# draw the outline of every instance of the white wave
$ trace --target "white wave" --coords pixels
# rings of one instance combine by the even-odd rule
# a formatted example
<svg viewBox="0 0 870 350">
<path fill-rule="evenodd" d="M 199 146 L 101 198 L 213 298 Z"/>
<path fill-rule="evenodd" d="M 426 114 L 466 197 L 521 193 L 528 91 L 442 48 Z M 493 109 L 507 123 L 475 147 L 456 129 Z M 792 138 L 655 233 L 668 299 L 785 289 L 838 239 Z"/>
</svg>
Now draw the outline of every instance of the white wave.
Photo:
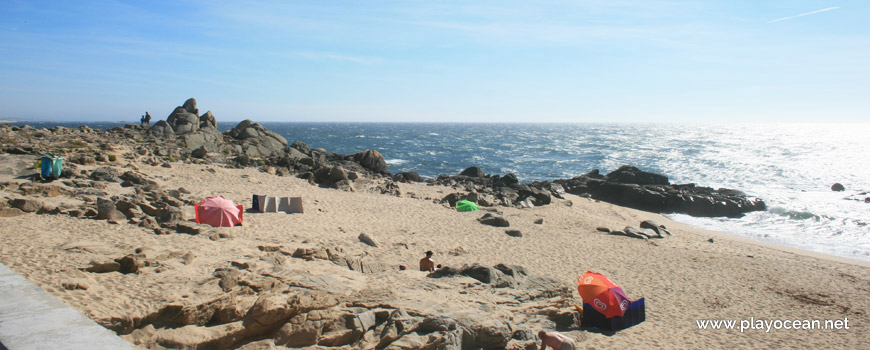
<svg viewBox="0 0 870 350">
<path fill-rule="evenodd" d="M 403 159 L 386 159 L 385 162 L 388 165 L 399 165 L 403 164 L 408 163 L 408 161 Z"/>
</svg>

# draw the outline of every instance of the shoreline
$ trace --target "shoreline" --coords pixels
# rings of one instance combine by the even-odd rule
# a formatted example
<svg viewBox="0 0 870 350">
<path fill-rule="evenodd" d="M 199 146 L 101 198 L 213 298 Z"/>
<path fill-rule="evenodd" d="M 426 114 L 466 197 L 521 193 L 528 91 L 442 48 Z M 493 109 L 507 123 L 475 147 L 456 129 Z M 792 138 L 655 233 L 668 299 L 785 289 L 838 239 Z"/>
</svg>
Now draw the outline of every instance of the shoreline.
<svg viewBox="0 0 870 350">
<path fill-rule="evenodd" d="M 870 267 L 870 259 L 864 259 L 856 258 L 803 248 L 782 243 L 776 243 L 754 238 L 748 237 L 738 233 L 730 233 L 725 231 L 711 230 L 687 223 L 682 222 L 668 217 L 669 221 L 690 227 L 700 232 L 707 232 L 718 237 L 721 237 L 754 243 L 787 252 L 838 262 L 845 263 L 850 263 L 862 266 Z"/>
<path fill-rule="evenodd" d="M 312 156 L 332 157 L 352 171 L 329 169 L 329 183 L 320 175 L 283 171 L 277 166 L 179 157 L 173 150 L 156 152 L 156 145 L 127 140 L 113 141 L 112 134 L 87 130 L 93 148 L 115 156 L 89 159 L 71 155 L 67 178 L 46 182 L 34 181 L 33 155 L 0 154 L 0 214 L 0 262 L 141 349 L 163 346 L 231 348 L 246 347 L 374 348 L 392 345 L 416 348 L 435 343 L 494 348 L 529 348 L 538 330 L 559 330 L 588 348 L 716 348 L 768 343 L 786 347 L 813 346 L 854 348 L 870 339 L 862 329 L 870 320 L 870 300 L 864 299 L 870 279 L 867 265 L 678 223 L 664 216 L 567 193 L 552 197 L 548 205 L 498 205 L 471 212 L 458 212 L 443 199 L 466 189 L 463 185 L 394 181 L 391 177 L 361 170 L 340 155 L 309 151 Z M 631 299 L 646 298 L 646 322 L 609 336 L 580 327 L 573 305 L 582 301 L 577 292 L 577 277 L 587 270 L 602 273 L 622 287 Z M 304 214 L 245 212 L 243 226 L 218 228 L 193 223 L 194 205 L 207 196 L 221 195 L 248 208 L 253 194 L 302 197 Z M 697 320 L 739 320 L 748 319 L 850 319 L 854 328 L 819 332 L 747 332 L 698 329 Z M 673 235 L 647 239 L 600 233 L 599 228 L 617 230 L 649 220 L 665 224 Z M 433 250 L 435 262 L 460 272 L 443 278 L 413 269 L 426 250 Z M 496 215 L 509 222 L 508 228 L 483 225 L 484 214 Z M 488 278 L 463 271 L 485 271 Z M 138 130 L 119 130 L 134 135 Z"/>
<path fill-rule="evenodd" d="M 528 208 L 497 208 L 524 237 L 507 237 L 502 229 L 481 225 L 476 220 L 482 212 L 460 213 L 424 198 L 437 198 L 451 188 L 421 184 L 400 184 L 400 197 L 359 191 L 347 192 L 313 186 L 300 179 L 272 175 L 253 168 L 233 169 L 204 165 L 176 163 L 170 168 L 138 164 L 140 170 L 167 188 L 185 187 L 196 198 L 214 193 L 213 187 L 223 188 L 217 192 L 248 207 L 250 193 L 281 191 L 303 196 L 306 214 L 246 214 L 244 227 L 217 229 L 233 237 L 214 241 L 200 235 L 153 235 L 136 226 L 50 215 L 35 221 L 32 215 L 1 219 L 25 232 L 34 242 L 23 242 L 5 228 L 0 236 L 3 263 L 105 326 L 125 317 L 139 320 L 168 302 L 194 306 L 223 294 L 216 284 L 199 285 L 201 279 L 231 263 L 250 266 L 242 274 L 271 271 L 271 260 L 283 256 L 258 247 L 274 246 L 286 251 L 340 247 L 349 257 L 359 253 L 381 262 L 387 270 L 363 274 L 316 259 L 311 261 L 287 256 L 281 259 L 283 269 L 299 270 L 303 275 L 284 275 L 292 281 L 307 275 L 340 277 L 351 301 L 358 290 L 367 299 L 422 314 L 448 315 L 462 321 L 465 310 L 520 327 L 554 329 L 543 310 L 571 312 L 568 302 L 576 302 L 576 276 L 588 269 L 604 273 L 623 287 L 631 298 L 646 297 L 648 307 L 647 322 L 608 337 L 578 329 L 564 332 L 585 346 L 603 348 L 637 348 L 719 346 L 735 344 L 732 333 L 692 330 L 693 319 L 792 318 L 847 318 L 859 325 L 870 321 L 865 315 L 817 304 L 842 305 L 850 310 L 866 310 L 867 302 L 852 296 L 870 277 L 863 265 L 829 258 L 824 259 L 719 232 L 700 230 L 662 216 L 571 195 L 548 206 Z M 403 263 L 412 266 L 422 251 L 434 249 L 436 261 L 447 266 L 513 264 L 525 267 L 531 276 L 553 276 L 569 294 L 555 299 L 532 299 L 517 303 L 514 295 L 526 295 L 521 288 L 491 289 L 470 278 L 431 279 L 416 271 L 397 272 L 390 267 Z M 824 333 L 747 333 L 739 336 L 753 342 L 775 341 L 779 344 L 815 344 L 846 348 L 867 339 L 859 329 Z M 80 272 L 93 258 L 122 256 L 141 246 L 149 260 L 159 262 L 133 275 Z M 616 228 L 648 218 L 667 224 L 675 236 L 651 241 L 594 233 L 597 226 Z M 176 329 L 137 329 L 121 336 L 139 347 L 148 347 L 154 339 L 172 339 L 181 334 L 211 334 L 215 328 L 190 325 Z M 843 286 L 838 292 L 820 290 L 804 281 L 832 279 Z M 732 285 L 763 285 L 761 281 L 779 281 L 764 295 Z M 358 242 L 356 236 L 367 231 L 380 245 L 371 248 Z M 759 275 L 741 283 L 736 272 L 745 269 Z M 747 315 L 746 307 L 758 301 L 763 300 L 763 307 Z M 84 290 L 63 288 L 72 282 L 89 286 Z M 107 188 L 113 193 L 129 193 L 115 183 Z M 664 327 L 677 331 L 676 337 L 659 332 Z M 192 263 L 184 264 L 186 252 L 193 252 Z M 184 206 L 185 217 L 192 217 L 192 208 Z M 175 285 L 170 293 L 158 285 Z M 670 283 L 677 275 L 684 284 Z M 52 230 L 61 225 L 65 233 Z M 543 224 L 532 223 L 542 217 Z"/>
<path fill-rule="evenodd" d="M 737 238 L 744 239 L 772 246 L 781 248 L 782 250 L 800 252 L 810 256 L 825 257 L 829 258 L 833 260 L 844 259 L 844 261 L 854 261 L 863 264 L 870 264 L 870 258 L 864 259 L 824 252 L 789 244 L 784 242 L 780 243 L 767 241 L 746 236 L 739 233 L 732 233 L 725 231 L 708 230 L 699 226 L 695 226 L 689 223 L 685 223 L 668 217 L 669 220 L 693 227 L 698 230 L 714 232 Z M 119 121 L 94 121 L 90 122 L 46 121 L 43 123 L 74 124 L 79 124 L 83 127 L 89 123 L 113 123 L 121 125 L 126 123 Z M 20 123 L 24 126 L 33 121 L 10 120 L 0 120 L 0 124 L 5 123 Z M 273 122 L 266 123 L 287 123 L 291 124 L 296 123 L 327 123 L 338 123 L 343 124 L 347 122 L 309 122 L 305 121 L 297 122 Z M 359 122 L 363 124 L 392 124 L 395 122 L 388 122 L 384 123 L 376 122 Z M 443 124 L 438 122 L 433 123 L 425 122 L 421 123 L 413 122 L 408 122 L 411 124 Z M 544 180 L 543 182 L 549 182 L 560 181 L 565 179 Z M 221 124 L 232 124 L 237 123 L 236 121 L 228 121 Z M 542 181 L 530 181 L 523 183 L 527 185 L 533 183 Z M 431 176 L 430 179 L 434 179 L 444 175 Z M 609 124 L 607 123 L 580 123 L 583 124 Z M 632 124 L 657 124 L 655 123 L 629 123 Z M 660 213 L 667 216 L 675 213 Z M 470 123 L 473 124 L 491 124 L 489 123 Z M 444 124 L 456 124 L 451 121 Z M 564 124 L 562 123 L 549 123 L 552 124 Z M 132 122 L 125 124 L 136 124 Z M 402 124 L 400 121 L 395 123 Z M 859 124 L 868 124 L 866 123 L 856 123 Z M 230 128 L 224 131 L 230 130 Z"/>
<path fill-rule="evenodd" d="M 866 267 L 870 267 L 870 260 L 864 260 L 826 253 L 787 245 L 774 243 L 743 236 L 739 234 L 705 229 L 700 227 L 667 218 L 672 222 L 685 226 L 690 227 L 699 234 L 702 233 L 711 235 L 716 239 L 726 239 L 745 243 L 754 244 L 768 248 L 788 253 L 825 260 L 833 262 L 853 265 Z"/>
</svg>

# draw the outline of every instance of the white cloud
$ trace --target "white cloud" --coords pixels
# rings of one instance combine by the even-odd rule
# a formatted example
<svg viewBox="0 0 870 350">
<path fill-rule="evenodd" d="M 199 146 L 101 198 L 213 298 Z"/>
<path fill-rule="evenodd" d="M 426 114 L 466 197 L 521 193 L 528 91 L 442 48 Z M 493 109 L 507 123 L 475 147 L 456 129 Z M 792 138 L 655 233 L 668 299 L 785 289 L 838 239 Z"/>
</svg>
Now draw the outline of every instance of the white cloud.
<svg viewBox="0 0 870 350">
<path fill-rule="evenodd" d="M 793 19 L 798 17 L 810 15 L 829 11 L 834 10 L 840 8 L 838 7 L 828 7 L 830 8 L 826 8 L 809 12 L 803 13 L 797 15 L 775 19 L 768 22 L 769 23 L 773 23 L 781 21 Z"/>
</svg>

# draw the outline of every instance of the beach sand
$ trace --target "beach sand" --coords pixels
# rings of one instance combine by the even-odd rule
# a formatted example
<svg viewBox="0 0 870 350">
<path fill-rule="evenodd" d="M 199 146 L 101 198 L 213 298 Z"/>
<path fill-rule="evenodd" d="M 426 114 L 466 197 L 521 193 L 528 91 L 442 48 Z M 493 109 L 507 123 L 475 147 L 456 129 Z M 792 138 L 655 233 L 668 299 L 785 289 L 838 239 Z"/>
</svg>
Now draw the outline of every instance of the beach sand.
<svg viewBox="0 0 870 350">
<path fill-rule="evenodd" d="M 433 201 L 457 190 L 446 187 L 401 183 L 399 197 L 364 191 L 365 180 L 358 181 L 356 193 L 313 186 L 301 179 L 271 175 L 252 168 L 232 169 L 219 166 L 175 163 L 169 168 L 132 164 L 167 189 L 186 188 L 191 198 L 221 195 L 249 208 L 252 194 L 303 197 L 305 214 L 245 213 L 243 227 L 214 229 L 232 237 L 212 240 L 202 235 L 177 234 L 161 235 L 134 225 L 60 215 L 28 214 L 0 219 L 0 261 L 102 325 L 145 316 L 169 304 L 195 304 L 225 295 L 213 273 L 216 269 L 244 265 L 247 271 L 279 268 L 297 271 L 299 278 L 324 276 L 339 281 L 345 293 L 336 296 L 401 307 L 418 314 L 468 315 L 478 320 L 496 320 L 536 330 L 555 326 L 545 315 L 570 310 L 570 303 L 582 303 L 575 286 L 578 276 L 588 270 L 602 273 L 623 288 L 631 299 L 646 298 L 646 322 L 611 335 L 572 328 L 561 331 L 588 349 L 725 348 L 866 348 L 870 343 L 868 307 L 870 303 L 870 271 L 868 263 L 818 255 L 689 227 L 658 215 L 568 195 L 550 205 L 525 209 L 495 207 L 523 237 L 510 237 L 504 229 L 479 224 L 483 211 L 461 213 Z M 468 277 L 433 279 L 416 269 L 417 261 L 430 249 L 437 263 L 453 267 L 477 263 L 490 267 L 500 263 L 524 266 L 530 275 L 554 277 L 573 293 L 571 298 L 524 298 L 521 291 L 490 288 Z M 848 320 L 849 330 L 706 330 L 698 328 L 697 320 L 745 320 Z M 385 272 L 359 273 L 324 260 L 303 260 L 273 252 L 319 247 L 375 261 L 386 267 Z M 92 260 L 108 260 L 132 253 L 139 248 L 152 264 L 136 274 L 82 272 Z M 596 227 L 621 229 L 651 218 L 668 227 L 674 236 L 650 241 L 598 233 Z M 121 335 L 143 348 L 152 328 Z M 47 205 L 74 204 L 78 199 L 61 196 L 41 198 Z M 196 337 L 198 325 L 174 329 L 175 337 Z M 133 192 L 113 182 L 105 190 L 111 195 Z M 370 235 L 378 244 L 377 248 L 359 242 L 361 232 Z M 194 218 L 193 206 L 184 206 L 186 219 Z M 0 182 L 25 182 L 3 174 Z M 4 198 L 17 198 L 16 194 L 2 191 Z M 405 272 L 398 269 L 400 263 L 410 266 Z"/>
</svg>

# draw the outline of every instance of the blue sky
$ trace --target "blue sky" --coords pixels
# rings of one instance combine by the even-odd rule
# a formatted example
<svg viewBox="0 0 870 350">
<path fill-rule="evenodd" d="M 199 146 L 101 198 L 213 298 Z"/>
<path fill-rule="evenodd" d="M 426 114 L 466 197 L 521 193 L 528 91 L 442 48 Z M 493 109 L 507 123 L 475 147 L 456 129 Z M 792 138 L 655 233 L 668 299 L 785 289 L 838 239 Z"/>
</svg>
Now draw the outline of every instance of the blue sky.
<svg viewBox="0 0 870 350">
<path fill-rule="evenodd" d="M 256 121 L 561 122 L 813 122 L 820 121 L 867 122 L 870 117 L 870 1 L 409 1 L 25 1 L 0 1 L 0 120 L 136 121 L 145 111 L 162 120 L 188 97 L 196 97 L 201 112 L 212 110 L 219 122 L 252 119 Z"/>
</svg>

